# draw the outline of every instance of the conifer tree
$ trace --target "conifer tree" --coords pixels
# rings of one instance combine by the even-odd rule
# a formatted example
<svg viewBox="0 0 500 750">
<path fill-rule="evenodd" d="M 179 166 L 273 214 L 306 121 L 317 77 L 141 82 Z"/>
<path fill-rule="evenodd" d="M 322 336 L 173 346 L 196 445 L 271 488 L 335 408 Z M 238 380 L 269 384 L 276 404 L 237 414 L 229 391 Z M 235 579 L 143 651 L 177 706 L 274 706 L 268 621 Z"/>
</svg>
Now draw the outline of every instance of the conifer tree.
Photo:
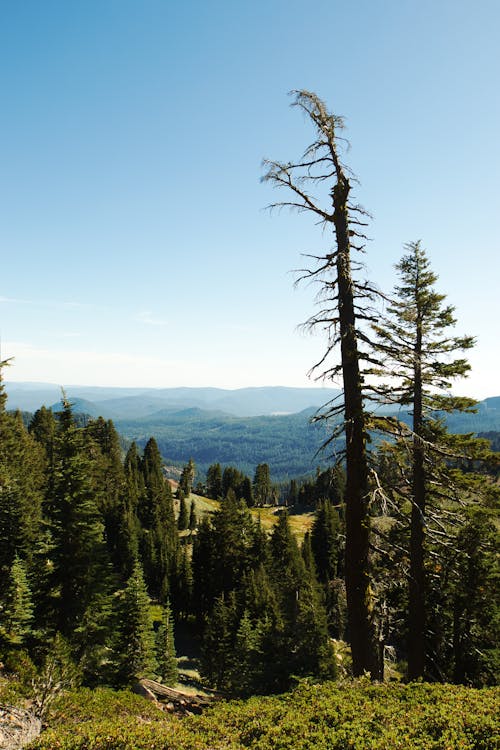
<svg viewBox="0 0 500 750">
<path fill-rule="evenodd" d="M 253 492 L 256 504 L 259 505 L 265 505 L 269 503 L 271 496 L 271 486 L 269 465 L 266 463 L 261 463 L 256 467 L 253 485 Z"/>
<path fill-rule="evenodd" d="M 214 563 L 214 585 L 218 593 L 227 593 L 236 589 L 244 573 L 251 565 L 250 554 L 252 539 L 253 522 L 250 513 L 245 504 L 237 500 L 231 488 L 217 512 L 213 515 L 213 530 L 216 555 Z"/>
<path fill-rule="evenodd" d="M 230 671 L 229 678 L 232 690 L 239 695 L 245 696 L 257 691 L 262 687 L 262 668 L 263 654 L 261 646 L 262 639 L 260 629 L 251 620 L 249 613 L 245 610 L 240 620 L 237 631 L 233 650 L 234 658 L 233 667 Z"/>
<path fill-rule="evenodd" d="M 298 583 L 303 576 L 305 568 L 296 539 L 292 532 L 290 527 L 288 514 L 285 510 L 279 513 L 278 522 L 274 527 L 272 532 L 270 542 L 271 558 L 271 564 L 276 580 L 281 579 L 284 585 L 286 580 L 292 581 L 292 585 Z"/>
<path fill-rule="evenodd" d="M 243 609 L 248 615 L 254 624 L 267 620 L 276 626 L 281 622 L 281 615 L 279 610 L 278 599 L 265 566 L 261 564 L 257 567 L 253 568 L 243 577 L 240 591 L 241 595 Z"/>
<path fill-rule="evenodd" d="M 495 510 L 484 507 L 470 511 L 470 516 L 457 534 L 456 542 L 457 556 L 456 565 L 450 578 L 450 601 L 452 613 L 452 645 L 452 658 L 445 661 L 453 670 L 448 673 L 454 682 L 469 684 L 479 687 L 497 684 L 500 670 L 500 567 L 498 554 L 500 537 Z"/>
<path fill-rule="evenodd" d="M 311 531 L 311 545 L 314 556 L 318 578 L 322 583 L 326 583 L 338 576 L 340 553 L 340 521 L 338 513 L 332 506 L 329 500 L 323 500 L 318 506 Z"/>
<path fill-rule="evenodd" d="M 231 591 L 229 595 L 221 594 L 216 600 L 205 630 L 203 641 L 201 663 L 201 674 L 209 680 L 210 684 L 222 690 L 232 688 L 231 676 L 235 665 L 234 647 L 239 620 L 235 592 Z"/>
<path fill-rule="evenodd" d="M 240 499 L 242 495 L 241 490 L 245 475 L 235 467 L 231 466 L 226 466 L 222 475 L 222 487 L 221 498 L 226 498 L 230 490 L 232 490 L 236 499 Z"/>
<path fill-rule="evenodd" d="M 174 619 L 168 599 L 163 608 L 161 624 L 156 634 L 156 652 L 157 670 L 164 683 L 171 686 L 175 686 L 178 680 L 178 671 L 175 647 L 174 634 Z"/>
<path fill-rule="evenodd" d="M 174 610 L 174 615 L 177 620 L 187 619 L 192 611 L 193 578 L 191 560 L 190 556 L 185 545 L 181 547 L 178 566 L 176 573 L 172 580 L 171 587 L 171 598 Z"/>
<path fill-rule="evenodd" d="M 297 480 L 293 479 L 290 482 L 290 486 L 288 494 L 287 503 L 288 505 L 293 506 L 297 505 L 299 498 L 299 492 L 298 487 Z"/>
<path fill-rule="evenodd" d="M 196 529 L 197 524 L 196 505 L 194 499 L 192 499 L 190 505 L 189 519 L 188 526 L 189 530 L 192 531 Z"/>
<path fill-rule="evenodd" d="M 43 456 L 40 448 L 26 430 L 20 413 L 13 415 L 6 411 L 7 396 L 3 383 L 3 369 L 8 362 L 0 362 L 0 576 L 7 576 L 16 556 L 29 562 L 31 558 L 36 540 L 40 532 L 41 510 L 43 479 Z"/>
<path fill-rule="evenodd" d="M 114 563 L 120 574 L 122 581 L 126 581 L 131 575 L 135 564 L 139 558 L 139 548 L 141 532 L 141 527 L 138 515 L 138 508 L 144 501 L 145 490 L 144 481 L 140 465 L 140 459 L 135 442 L 133 442 L 126 453 L 124 464 L 124 486 L 117 510 L 115 554 Z"/>
<path fill-rule="evenodd" d="M 137 515 L 139 514 L 138 508 L 144 506 L 146 502 L 144 497 L 145 493 L 144 477 L 141 468 L 141 460 L 138 452 L 136 443 L 132 442 L 126 454 L 124 464 L 124 468 L 127 485 L 127 494 L 132 512 Z M 140 514 L 142 522 L 144 515 L 142 509 Z"/>
<path fill-rule="evenodd" d="M 180 478 L 179 485 L 184 495 L 184 497 L 188 498 L 192 491 L 193 484 L 196 471 L 196 467 L 193 459 L 190 457 L 188 464 L 183 467 Z"/>
<path fill-rule="evenodd" d="M 158 519 L 158 514 L 166 502 L 166 484 L 162 469 L 162 459 L 156 442 L 154 438 L 150 438 L 146 444 L 143 457 L 141 463 L 142 472 L 144 480 L 145 492 L 139 502 L 138 513 L 142 526 L 147 529 L 153 529 Z"/>
<path fill-rule="evenodd" d="M 308 569 L 300 553 L 296 540 L 291 531 L 287 513 L 283 511 L 271 535 L 271 580 L 274 585 L 279 605 L 282 622 L 281 634 L 277 637 L 275 646 L 276 684 L 285 687 L 291 674 L 302 675 L 323 673 L 332 675 L 334 671 L 333 654 L 329 645 L 326 616 L 312 567 Z"/>
<path fill-rule="evenodd" d="M 130 504 L 127 495 L 127 487 L 124 469 L 121 458 L 121 449 L 118 434 L 111 420 L 107 421 L 100 417 L 89 422 L 85 429 L 85 433 L 89 449 L 95 456 L 95 470 L 100 488 L 99 499 L 99 510 L 104 521 L 106 542 L 110 556 L 116 571 L 122 576 L 129 577 L 131 570 L 130 564 L 132 556 L 137 556 L 137 543 L 133 543 L 133 522 Z M 135 547 L 134 552 L 127 548 L 129 544 Z"/>
<path fill-rule="evenodd" d="M 53 467 L 55 438 L 57 430 L 57 422 L 54 414 L 52 410 L 42 406 L 34 414 L 29 425 L 29 432 L 41 447 L 43 451 L 45 460 L 46 482 L 46 493 L 50 495 L 51 489 L 51 483 L 54 477 L 54 465 Z"/>
<path fill-rule="evenodd" d="M 316 576 L 314 558 L 311 543 L 311 536 L 309 530 L 305 534 L 303 542 L 301 546 L 301 553 L 306 569 L 310 575 Z"/>
<path fill-rule="evenodd" d="M 54 446 L 54 474 L 44 506 L 45 515 L 50 528 L 52 549 L 50 553 L 52 590 L 57 593 L 51 598 L 54 606 L 52 627 L 73 643 L 86 641 L 85 621 L 94 628 L 98 619 L 103 618 L 102 626 L 105 632 L 109 602 L 110 582 L 110 566 L 104 538 L 104 523 L 98 508 L 99 487 L 93 459 L 85 439 L 84 430 L 75 426 L 71 406 L 68 401 L 64 399 Z M 92 611 L 92 624 L 84 615 Z"/>
<path fill-rule="evenodd" d="M 6 587 L 0 603 L 0 646 L 3 640 L 5 645 L 14 645 L 19 646 L 24 644 L 31 631 L 33 624 L 33 603 L 25 567 L 20 558 L 16 556 L 10 569 Z"/>
<path fill-rule="evenodd" d="M 115 644 L 116 662 L 116 672 L 115 677 L 118 684 L 123 685 L 130 684 L 142 677 L 151 677 L 156 673 L 157 664 L 155 653 L 155 640 L 152 620 L 150 612 L 150 601 L 147 591 L 141 566 L 136 563 L 120 599 L 118 606 L 117 631 Z"/>
<path fill-rule="evenodd" d="M 161 457 L 155 439 L 151 437 L 145 447 L 143 459 L 141 463 L 145 490 L 144 495 L 139 499 L 138 516 L 143 526 L 142 543 L 142 557 L 145 577 L 150 595 L 162 601 L 168 596 L 172 577 L 175 573 L 178 560 L 179 544 L 174 512 L 172 491 L 163 474 Z"/>
<path fill-rule="evenodd" d="M 220 463 L 216 463 L 209 466 L 207 473 L 206 485 L 207 489 L 207 496 L 213 499 L 217 499 L 221 498 L 223 494 L 222 485 L 222 469 Z"/>
<path fill-rule="evenodd" d="M 179 531 L 186 530 L 189 526 L 189 517 L 186 500 L 183 492 L 179 501 L 179 515 L 177 520 L 177 524 Z"/>
<path fill-rule="evenodd" d="M 410 446 L 410 496 L 411 502 L 408 643 L 408 677 L 415 679 L 424 676 L 426 657 L 426 594 L 428 583 L 426 579 L 426 540 L 436 507 L 433 487 L 449 488 L 454 484 L 452 462 L 473 447 L 469 437 L 450 436 L 438 414 L 470 410 L 476 404 L 472 399 L 450 396 L 449 390 L 454 379 L 466 375 L 470 367 L 467 360 L 457 354 L 474 346 L 473 337 L 452 335 L 449 331 L 456 323 L 453 306 L 444 304 L 445 296 L 435 291 L 436 275 L 430 270 L 430 262 L 419 241 L 405 245 L 407 253 L 396 266 L 401 282 L 395 289 L 395 296 L 384 319 L 373 326 L 378 338 L 377 346 L 383 357 L 382 366 L 373 368 L 372 373 L 385 379 L 376 389 L 383 401 L 409 409 L 411 420 L 409 429 L 396 420 L 380 418 L 374 422 Z"/>
<path fill-rule="evenodd" d="M 253 507 L 255 503 L 252 482 L 248 476 L 244 476 L 242 481 L 239 487 L 239 497 L 245 502 L 248 507 Z"/>
<path fill-rule="evenodd" d="M 198 625 L 201 629 L 205 618 L 211 610 L 215 599 L 220 592 L 215 576 L 215 569 L 217 553 L 216 541 L 210 521 L 206 515 L 198 525 L 197 533 L 194 539 L 192 559 L 193 585 L 193 607 Z"/>
</svg>

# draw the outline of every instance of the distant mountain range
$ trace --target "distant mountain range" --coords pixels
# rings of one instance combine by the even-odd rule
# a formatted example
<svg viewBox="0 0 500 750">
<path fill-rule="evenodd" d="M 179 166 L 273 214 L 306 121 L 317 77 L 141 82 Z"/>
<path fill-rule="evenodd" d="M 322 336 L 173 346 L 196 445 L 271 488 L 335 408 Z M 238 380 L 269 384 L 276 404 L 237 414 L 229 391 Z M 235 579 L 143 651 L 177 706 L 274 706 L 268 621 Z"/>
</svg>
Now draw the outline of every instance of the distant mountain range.
<svg viewBox="0 0 500 750">
<path fill-rule="evenodd" d="M 113 419 L 141 419 L 165 411 L 195 408 L 213 411 L 220 411 L 236 416 L 245 417 L 271 414 L 296 413 L 310 407 L 318 407 L 339 395 L 340 390 L 321 388 L 258 387 L 231 390 L 215 388 L 125 388 L 69 386 L 65 390 L 67 396 L 75 405 L 76 410 Z M 8 408 L 26 411 L 34 411 L 42 405 L 50 406 L 61 400 L 61 388 L 54 384 L 7 382 Z"/>
<path fill-rule="evenodd" d="M 275 482 L 313 473 L 317 466 L 326 464 L 330 456 L 317 453 L 329 434 L 326 423 L 311 423 L 311 418 L 320 406 L 339 396 L 340 391 L 334 389 L 269 387 L 228 390 L 209 388 L 135 389 L 125 388 L 68 387 L 66 393 L 76 412 L 112 419 L 119 433 L 128 441 L 135 440 L 142 448 L 151 435 L 155 437 L 165 461 L 175 465 L 186 463 L 190 456 L 194 459 L 202 476 L 211 463 L 219 462 L 223 465 L 234 465 L 252 476 L 257 463 L 268 462 Z M 61 392 L 57 386 L 27 383 L 5 383 L 8 396 L 7 408 L 33 412 L 43 404 L 59 409 Z M 500 396 L 480 401 L 476 414 L 453 414 L 448 417 L 449 429 L 454 432 L 500 432 Z"/>
</svg>

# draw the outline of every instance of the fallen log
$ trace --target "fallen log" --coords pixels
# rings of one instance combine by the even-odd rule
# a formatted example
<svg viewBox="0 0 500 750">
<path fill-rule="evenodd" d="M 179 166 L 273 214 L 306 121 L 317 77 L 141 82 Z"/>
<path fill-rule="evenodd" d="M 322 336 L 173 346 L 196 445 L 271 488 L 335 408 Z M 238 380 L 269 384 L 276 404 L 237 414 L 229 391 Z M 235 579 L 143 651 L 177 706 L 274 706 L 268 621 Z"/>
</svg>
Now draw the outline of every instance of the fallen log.
<svg viewBox="0 0 500 750">
<path fill-rule="evenodd" d="M 172 710 L 181 713 L 201 713 L 203 709 L 207 707 L 215 700 L 219 700 L 221 696 L 217 694 L 209 695 L 192 694 L 183 692 L 162 684 L 150 679 L 142 678 L 137 685 L 135 691 L 150 699 L 155 699 L 159 702 L 164 705 L 167 710 Z"/>
</svg>

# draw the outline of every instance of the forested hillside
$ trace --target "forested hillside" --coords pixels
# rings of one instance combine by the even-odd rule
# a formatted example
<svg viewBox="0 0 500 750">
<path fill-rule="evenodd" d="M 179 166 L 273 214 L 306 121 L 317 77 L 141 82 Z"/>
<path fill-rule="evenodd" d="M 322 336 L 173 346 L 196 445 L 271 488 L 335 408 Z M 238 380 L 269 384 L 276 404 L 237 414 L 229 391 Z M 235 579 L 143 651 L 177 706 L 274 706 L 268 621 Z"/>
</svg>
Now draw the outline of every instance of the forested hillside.
<svg viewBox="0 0 500 750">
<path fill-rule="evenodd" d="M 141 452 L 133 442 L 124 457 L 113 423 L 99 418 L 78 426 L 67 401 L 56 415 L 44 408 L 34 414 L 27 430 L 20 416 L 9 414 L 2 390 L 1 428 L 0 563 L 5 584 L 0 592 L 0 658 L 7 669 L 44 670 L 53 656 L 62 664 L 74 664 L 75 679 L 84 684 L 128 685 L 142 675 L 176 681 L 173 630 L 189 633 L 201 646 L 200 669 L 209 685 L 237 694 L 283 690 L 299 675 L 334 676 L 339 668 L 333 637 L 338 643 L 348 638 L 344 576 L 345 515 L 344 510 L 345 477 L 341 468 L 324 470 L 305 483 L 292 480 L 283 495 L 273 486 L 269 464 L 259 464 L 250 476 L 236 468 L 212 464 L 198 489 L 218 502 L 212 514 L 198 512 L 192 490 L 197 466 L 191 460 L 183 468 L 175 498 L 165 477 L 157 444 L 152 437 Z M 493 508 L 494 485 L 486 473 L 465 475 L 468 496 L 479 481 L 491 492 L 468 503 L 456 504 L 451 493 L 445 501 L 438 528 L 446 533 L 432 538 L 428 596 L 433 605 L 429 628 L 429 660 L 425 674 L 434 679 L 458 680 L 480 685 L 495 682 L 498 663 L 495 617 L 496 601 Z M 394 665 L 403 665 L 407 654 L 406 616 L 409 506 L 403 496 L 397 513 L 379 502 L 372 505 L 375 579 L 380 605 L 381 645 Z M 281 497 L 294 514 L 302 506 L 317 508 L 312 526 L 299 548 L 284 506 L 270 534 L 248 509 L 276 503 Z M 395 484 L 399 472 L 391 451 L 380 454 L 380 477 Z M 389 577 L 385 560 L 391 560 Z M 151 601 L 161 606 L 151 611 Z"/>
<path fill-rule="evenodd" d="M 182 463 L 192 456 L 201 471 L 205 473 L 211 463 L 220 462 L 225 465 L 235 465 L 247 473 L 252 473 L 257 464 L 265 462 L 271 464 L 275 481 L 286 481 L 296 477 L 313 473 L 318 465 L 325 463 L 325 455 L 320 455 L 320 448 L 328 437 L 324 424 L 311 424 L 311 419 L 316 410 L 312 409 L 292 415 L 239 418 L 223 414 L 191 409 L 167 414 L 160 414 L 147 420 L 129 421 L 117 420 L 116 426 L 122 436 L 143 446 L 151 434 L 155 437 L 162 455 L 167 462 Z"/>
<path fill-rule="evenodd" d="M 320 450 L 333 428 L 333 424 L 312 421 L 318 410 L 313 406 L 298 413 L 239 417 L 233 414 L 194 407 L 179 409 L 171 406 L 142 417 L 124 418 L 123 413 L 132 408 L 128 399 L 126 406 L 118 411 L 119 417 L 112 417 L 116 428 L 125 442 L 135 442 L 143 449 L 150 437 L 154 437 L 165 462 L 170 465 L 181 466 L 191 457 L 195 460 L 199 472 L 204 475 L 211 463 L 220 462 L 224 465 L 234 465 L 250 475 L 257 464 L 267 462 L 272 468 L 274 482 L 284 482 L 294 478 L 313 474 L 318 466 L 323 468 L 342 450 L 343 437 L 334 442 L 325 453 Z M 478 403 L 474 413 L 435 414 L 443 417 L 450 431 L 460 433 L 494 434 L 500 432 L 500 408 L 498 399 L 492 398 Z M 106 410 L 100 411 L 99 402 L 78 398 L 70 399 L 74 413 L 89 418 L 109 416 Z M 395 410 L 387 406 L 376 410 L 410 424 L 411 416 L 406 409 Z M 153 407 L 152 401 L 142 397 L 131 397 L 135 409 L 146 410 Z M 15 398 L 14 403 L 34 404 L 30 396 L 27 400 Z M 10 407 L 12 386 L 6 385 Z M 274 389 L 264 389 L 267 399 Z M 54 411 L 59 406 L 50 401 Z M 374 434 L 375 441 L 380 439 Z"/>
</svg>

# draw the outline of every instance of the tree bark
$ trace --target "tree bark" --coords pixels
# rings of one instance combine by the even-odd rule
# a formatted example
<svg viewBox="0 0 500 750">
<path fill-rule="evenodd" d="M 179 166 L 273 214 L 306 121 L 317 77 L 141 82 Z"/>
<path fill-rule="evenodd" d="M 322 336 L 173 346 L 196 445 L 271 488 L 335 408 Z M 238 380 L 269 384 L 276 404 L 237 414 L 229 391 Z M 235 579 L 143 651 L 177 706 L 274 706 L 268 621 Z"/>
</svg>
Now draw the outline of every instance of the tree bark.
<svg viewBox="0 0 500 750">
<path fill-rule="evenodd" d="M 426 620 L 425 605 L 424 531 L 426 494 L 425 489 L 425 477 L 423 433 L 422 376 L 421 370 L 422 340 L 421 326 L 418 322 L 415 347 L 414 384 L 413 423 L 413 496 L 410 533 L 410 564 L 409 609 L 408 677 L 412 680 L 423 677 L 425 669 L 425 624 Z"/>
<path fill-rule="evenodd" d="M 341 174 L 333 191 L 334 221 L 337 244 L 337 273 L 339 304 L 339 326 L 341 341 L 341 357 L 343 378 L 346 451 L 346 491 L 345 495 L 346 523 L 345 573 L 349 629 L 354 675 L 358 676 L 367 670 L 374 679 L 379 679 L 382 673 L 375 641 L 372 600 L 370 588 L 369 559 L 368 470 L 366 448 L 366 435 L 359 356 L 355 320 L 353 287 L 351 274 L 349 228 L 347 202 L 350 188 L 349 181 Z"/>
</svg>

